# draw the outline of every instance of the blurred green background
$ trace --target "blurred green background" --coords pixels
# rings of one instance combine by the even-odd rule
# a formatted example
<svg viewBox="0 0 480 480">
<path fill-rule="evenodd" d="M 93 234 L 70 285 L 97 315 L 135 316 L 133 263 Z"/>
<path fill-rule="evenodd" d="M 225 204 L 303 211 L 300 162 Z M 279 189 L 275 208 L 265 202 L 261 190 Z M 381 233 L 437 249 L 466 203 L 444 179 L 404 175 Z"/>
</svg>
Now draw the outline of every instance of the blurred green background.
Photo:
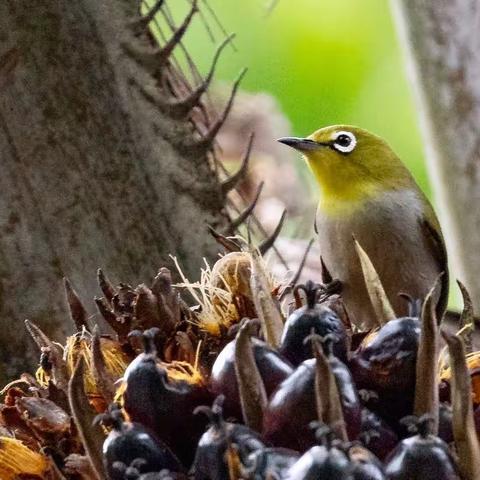
<svg viewBox="0 0 480 480">
<path fill-rule="evenodd" d="M 236 32 L 235 49 L 227 48 L 221 58 L 216 73 L 217 80 L 231 83 L 245 65 L 249 69 L 241 87 L 248 92 L 266 92 L 274 97 L 291 124 L 293 135 L 305 136 L 321 126 L 344 123 L 361 126 L 385 138 L 411 170 L 420 186 L 430 198 L 431 194 L 411 91 L 407 79 L 401 50 L 394 26 L 388 2 L 384 0 L 279 0 L 271 13 L 267 14 L 270 0 L 208 0 L 208 4 L 198 0 L 202 10 L 215 35 L 215 41 L 209 38 L 204 25 L 198 19 L 189 30 L 184 43 L 202 74 L 208 71 L 215 47 L 224 37 L 208 11 L 208 5 L 214 10 L 228 33 Z M 178 24 L 187 12 L 190 0 L 179 1 L 174 6 L 172 14 Z M 315 192 L 316 188 L 304 162 L 297 162 L 300 175 L 311 186 L 306 191 Z M 459 305 L 459 293 L 452 288 L 450 302 L 454 307 Z"/>
<path fill-rule="evenodd" d="M 227 31 L 236 33 L 236 52 L 229 48 L 222 57 L 217 72 L 217 79 L 232 81 L 244 65 L 249 69 L 241 87 L 250 92 L 267 92 L 276 98 L 292 125 L 293 134 L 303 136 L 322 126 L 338 123 L 346 123 L 361 126 L 387 139 L 410 168 L 423 189 L 430 194 L 412 99 L 388 4 L 385 0 L 279 0 L 272 12 L 267 15 L 268 0 L 209 0 L 209 4 L 221 20 Z M 197 20 L 188 33 L 185 43 L 201 72 L 206 72 L 210 64 L 214 45 L 208 36 L 202 23 Z M 174 13 L 175 20 L 180 20 L 188 5 L 178 0 Z M 210 24 L 214 24 L 202 0 L 198 0 Z M 219 28 L 212 26 L 218 43 L 222 38 Z"/>
</svg>

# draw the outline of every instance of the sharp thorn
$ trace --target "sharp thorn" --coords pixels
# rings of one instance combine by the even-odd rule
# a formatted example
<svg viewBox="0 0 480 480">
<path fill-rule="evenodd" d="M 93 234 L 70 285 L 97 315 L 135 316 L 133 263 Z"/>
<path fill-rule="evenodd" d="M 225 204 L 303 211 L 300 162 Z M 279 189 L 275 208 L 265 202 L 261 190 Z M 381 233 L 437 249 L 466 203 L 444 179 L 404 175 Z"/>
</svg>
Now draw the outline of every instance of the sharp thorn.
<svg viewBox="0 0 480 480">
<path fill-rule="evenodd" d="M 176 109 L 177 100 L 170 100 L 160 93 L 156 85 L 142 85 L 138 83 L 134 80 L 138 87 L 140 92 L 145 98 L 148 101 L 158 108 L 161 112 L 170 113 L 171 116 L 177 118 Z"/>
<path fill-rule="evenodd" d="M 183 22 L 173 34 L 171 38 L 167 41 L 163 47 L 153 49 L 149 46 L 148 48 L 135 46 L 126 41 L 122 42 L 121 45 L 124 51 L 139 64 L 148 70 L 152 74 L 159 72 L 173 52 L 174 48 L 178 45 L 189 26 L 194 14 L 198 11 L 197 0 L 192 1 L 192 7 Z"/>
<path fill-rule="evenodd" d="M 291 281 L 289 283 L 283 290 L 279 296 L 279 301 L 283 300 L 283 299 L 295 286 L 299 280 L 306 262 L 309 253 L 314 242 L 314 239 L 311 239 L 309 242 L 307 247 L 303 255 L 299 266 Z"/>
<path fill-rule="evenodd" d="M 248 249 L 250 252 L 254 248 L 253 246 L 252 237 L 252 233 L 251 218 L 249 218 L 246 223 L 247 237 L 247 243 Z"/>
<path fill-rule="evenodd" d="M 227 36 L 227 32 L 226 30 L 215 11 L 211 6 L 207 0 L 203 0 L 203 3 L 212 17 L 214 21 L 217 25 L 221 31 L 223 35 Z M 236 52 L 237 50 L 233 43 L 232 44 L 232 50 Z"/>
<path fill-rule="evenodd" d="M 222 194 L 226 195 L 246 176 L 248 169 L 250 157 L 254 139 L 254 132 L 250 136 L 248 144 L 247 149 L 242 160 L 240 167 L 237 172 L 222 182 L 221 186 Z"/>
<path fill-rule="evenodd" d="M 460 318 L 460 325 L 462 329 L 465 328 L 466 330 L 463 339 L 465 344 L 465 348 L 468 354 L 473 351 L 473 333 L 475 322 L 474 312 L 472 300 L 470 295 L 466 287 L 461 281 L 457 280 L 457 283 L 461 292 L 463 300 L 463 307 L 462 312 Z M 466 327 L 470 324 L 470 328 Z"/>
<path fill-rule="evenodd" d="M 287 210 L 285 209 L 282 214 L 280 220 L 275 229 L 273 233 L 267 238 L 261 242 L 258 248 L 262 256 L 273 246 L 281 231 L 286 217 Z"/>
<path fill-rule="evenodd" d="M 321 265 L 321 269 L 322 283 L 324 284 L 328 284 L 332 282 L 333 278 L 331 274 L 326 265 L 322 256 L 320 256 Z"/>
<path fill-rule="evenodd" d="M 179 44 L 187 30 L 192 20 L 194 15 L 198 12 L 198 0 L 193 0 L 191 8 L 189 12 L 182 23 L 173 34 L 172 36 L 156 55 L 159 62 L 158 68 L 160 68 L 171 55 L 176 46 Z"/>
<path fill-rule="evenodd" d="M 130 42 L 124 41 L 120 44 L 124 52 L 137 63 L 144 68 L 151 74 L 155 73 L 158 69 L 158 58 L 161 52 L 161 48 L 153 48 L 150 46 L 146 48 L 133 45 Z"/>
<path fill-rule="evenodd" d="M 134 34 L 139 34 L 146 29 L 157 14 L 160 10 L 163 5 L 165 0 L 157 0 L 155 4 L 151 8 L 146 15 L 142 16 L 140 19 L 132 21 L 128 26 L 136 33 Z"/>
<path fill-rule="evenodd" d="M 226 120 L 233 105 L 234 100 L 241 81 L 248 69 L 244 68 L 240 73 L 234 83 L 232 89 L 228 102 L 220 118 L 215 122 L 204 136 L 203 138 L 190 144 L 186 144 L 183 148 L 187 150 L 201 151 L 205 151 L 211 148 L 211 146 L 216 136 Z"/>
<path fill-rule="evenodd" d="M 198 105 L 201 97 L 207 90 L 211 83 L 221 54 L 225 47 L 227 45 L 231 42 L 235 35 L 231 34 L 218 46 L 214 55 L 210 69 L 203 82 L 202 82 L 189 94 L 183 98 L 171 101 L 165 104 L 173 118 L 184 118 L 194 107 Z"/>
<path fill-rule="evenodd" d="M 249 216 L 253 211 L 257 203 L 263 189 L 264 183 L 265 182 L 261 182 L 258 188 L 254 198 L 249 206 L 241 213 L 239 215 L 236 219 L 232 220 L 230 227 L 234 232 L 242 223 L 244 223 Z"/>
<path fill-rule="evenodd" d="M 212 227 L 208 226 L 209 233 L 213 236 L 216 241 L 221 245 L 229 252 L 237 252 L 242 250 L 240 245 L 238 243 L 224 235 L 218 232 Z"/>
</svg>

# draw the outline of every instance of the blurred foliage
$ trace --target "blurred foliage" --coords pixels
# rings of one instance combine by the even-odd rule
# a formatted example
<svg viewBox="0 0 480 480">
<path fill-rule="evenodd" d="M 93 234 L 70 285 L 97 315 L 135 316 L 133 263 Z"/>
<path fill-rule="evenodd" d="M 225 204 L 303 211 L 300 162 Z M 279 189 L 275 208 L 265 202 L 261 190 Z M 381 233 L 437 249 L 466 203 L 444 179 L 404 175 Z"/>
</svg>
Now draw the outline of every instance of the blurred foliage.
<svg viewBox="0 0 480 480">
<path fill-rule="evenodd" d="M 244 65 L 250 69 L 242 84 L 244 89 L 254 92 L 266 91 L 276 98 L 292 124 L 292 134 L 303 136 L 322 126 L 339 123 L 355 124 L 370 130 L 387 139 L 410 168 L 423 189 L 429 194 L 428 183 L 412 100 L 405 76 L 404 68 L 388 5 L 385 0 L 279 0 L 272 12 L 267 15 L 268 0 L 209 0 L 209 4 L 221 20 L 228 32 L 236 32 L 235 50 L 227 49 L 219 64 L 217 79 L 232 81 Z M 213 44 L 201 22 L 197 21 L 187 36 L 185 43 L 202 73 L 207 71 L 212 56 Z M 177 22 L 187 9 L 189 3 L 179 1 L 173 14 Z M 218 28 L 213 28 L 217 44 L 222 38 Z M 308 179 L 303 163 L 299 163 L 303 177 Z M 203 0 L 199 0 L 203 11 L 207 10 Z M 208 18 L 208 23 L 212 24 L 212 18 Z"/>
</svg>

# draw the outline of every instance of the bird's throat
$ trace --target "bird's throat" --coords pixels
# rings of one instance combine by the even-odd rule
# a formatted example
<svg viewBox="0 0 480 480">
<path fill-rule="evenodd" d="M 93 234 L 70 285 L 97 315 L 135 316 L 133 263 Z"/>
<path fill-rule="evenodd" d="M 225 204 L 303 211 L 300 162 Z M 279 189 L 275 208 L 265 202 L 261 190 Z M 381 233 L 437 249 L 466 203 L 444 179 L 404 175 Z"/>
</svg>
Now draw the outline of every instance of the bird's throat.
<svg viewBox="0 0 480 480">
<path fill-rule="evenodd" d="M 367 178 L 357 174 L 352 176 L 352 172 L 346 171 L 346 169 L 338 168 L 333 172 L 327 166 L 323 165 L 319 166 L 317 162 L 310 162 L 307 158 L 307 163 L 312 171 L 320 189 L 320 195 L 319 208 L 324 214 L 333 215 L 341 215 L 353 213 L 364 205 L 368 201 L 382 193 L 383 189 L 379 185 L 372 182 Z"/>
</svg>

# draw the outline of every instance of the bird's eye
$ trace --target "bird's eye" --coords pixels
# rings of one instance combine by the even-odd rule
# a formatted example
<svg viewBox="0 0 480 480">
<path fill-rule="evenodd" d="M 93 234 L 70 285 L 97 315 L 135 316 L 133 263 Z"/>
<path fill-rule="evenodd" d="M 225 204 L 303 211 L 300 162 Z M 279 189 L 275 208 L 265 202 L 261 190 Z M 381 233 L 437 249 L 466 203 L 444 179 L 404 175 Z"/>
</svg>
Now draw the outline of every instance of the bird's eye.
<svg viewBox="0 0 480 480">
<path fill-rule="evenodd" d="M 334 140 L 331 146 L 336 150 L 342 153 L 349 153 L 353 151 L 356 145 L 356 139 L 354 135 L 350 132 L 338 132 L 336 135 Z"/>
</svg>

